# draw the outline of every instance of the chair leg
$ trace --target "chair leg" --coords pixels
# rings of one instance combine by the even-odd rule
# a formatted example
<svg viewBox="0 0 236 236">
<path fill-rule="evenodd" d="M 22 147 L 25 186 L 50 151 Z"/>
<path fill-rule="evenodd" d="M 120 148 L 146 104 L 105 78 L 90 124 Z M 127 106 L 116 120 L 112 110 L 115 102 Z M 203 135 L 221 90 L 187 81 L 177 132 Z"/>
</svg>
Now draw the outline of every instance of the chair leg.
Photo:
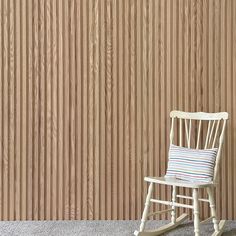
<svg viewBox="0 0 236 236">
<path fill-rule="evenodd" d="M 208 195 L 210 204 L 211 211 L 211 215 L 213 218 L 212 217 L 213 221 L 212 219 L 214 225 L 214 229 L 216 233 L 219 232 L 219 226 L 218 222 L 216 218 L 216 212 L 215 201 L 213 193 L 213 189 L 209 187 L 208 186 L 207 191 Z"/>
<path fill-rule="evenodd" d="M 144 210 L 142 216 L 140 228 L 140 232 L 142 232 L 144 230 L 147 217 L 150 203 L 151 196 L 153 191 L 153 183 L 150 183 L 148 190 L 148 193 L 146 199 Z"/>
<path fill-rule="evenodd" d="M 199 224 L 200 226 L 199 215 L 199 209 L 198 194 L 198 189 L 193 189 L 193 202 L 194 218 L 194 230 L 195 236 L 199 236 L 200 235 Z"/>
<path fill-rule="evenodd" d="M 172 206 L 171 217 L 171 221 L 172 223 L 176 223 L 176 207 L 174 206 Z M 173 186 L 172 193 L 172 202 L 176 202 L 176 186 Z"/>
</svg>

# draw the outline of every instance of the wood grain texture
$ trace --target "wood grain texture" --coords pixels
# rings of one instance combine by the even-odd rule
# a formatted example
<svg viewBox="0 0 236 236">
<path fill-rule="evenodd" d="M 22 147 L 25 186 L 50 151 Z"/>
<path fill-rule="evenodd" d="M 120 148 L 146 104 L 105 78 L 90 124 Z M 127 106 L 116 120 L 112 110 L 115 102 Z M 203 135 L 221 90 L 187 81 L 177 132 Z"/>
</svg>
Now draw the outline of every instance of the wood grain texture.
<svg viewBox="0 0 236 236">
<path fill-rule="evenodd" d="M 20 1 L 8 0 L 0 0 L 0 173 L 0 220 L 127 219 L 140 219 L 147 188 L 142 177 L 149 175 L 164 175 L 167 164 L 170 125 L 169 112 L 174 109 L 189 111 L 204 111 L 208 112 L 227 111 L 231 115 L 226 133 L 222 164 L 220 171 L 220 184 L 216 193 L 217 211 L 220 217 L 227 219 L 236 219 L 236 195 L 234 190 L 236 186 L 235 159 L 236 124 L 234 103 L 236 94 L 236 2 L 232 0 L 132 0 L 128 1 L 124 0 L 24 0 Z M 158 186 L 153 193 L 170 200 L 170 189 Z M 200 204 L 201 218 L 209 217 L 209 210 Z M 184 192 L 191 195 L 189 190 L 180 189 L 180 195 Z M 158 206 L 152 206 L 153 211 L 163 209 Z M 207 127 L 202 127 L 205 133 Z M 199 144 L 203 143 L 202 136 Z"/>
</svg>

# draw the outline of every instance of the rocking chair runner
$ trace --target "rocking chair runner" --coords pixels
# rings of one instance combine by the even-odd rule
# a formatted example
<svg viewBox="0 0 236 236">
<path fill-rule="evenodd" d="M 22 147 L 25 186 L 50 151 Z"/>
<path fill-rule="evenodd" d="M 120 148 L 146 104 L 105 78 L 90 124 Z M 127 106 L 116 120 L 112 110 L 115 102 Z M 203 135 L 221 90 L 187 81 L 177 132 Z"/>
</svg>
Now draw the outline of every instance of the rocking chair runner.
<svg viewBox="0 0 236 236">
<path fill-rule="evenodd" d="M 199 149 L 200 143 L 201 129 L 203 122 L 208 123 L 207 130 L 204 141 L 204 149 L 210 148 L 214 148 L 218 139 L 218 151 L 216 157 L 214 171 L 213 181 L 210 182 L 188 181 L 175 178 L 157 177 L 145 177 L 144 180 L 150 183 L 144 209 L 142 216 L 140 230 L 133 233 L 137 236 L 149 236 L 160 235 L 175 228 L 188 218 L 188 214 L 182 214 L 180 217 L 176 218 L 176 207 L 181 207 L 193 209 L 194 217 L 194 228 L 195 236 L 200 235 L 199 225 L 211 219 L 212 219 L 214 226 L 214 236 L 218 236 L 222 234 L 224 228 L 225 222 L 224 220 L 218 221 L 216 215 L 215 201 L 213 191 L 216 186 L 216 182 L 219 168 L 221 150 L 223 142 L 226 123 L 229 114 L 225 112 L 215 113 L 205 113 L 201 112 L 191 113 L 179 111 L 172 111 L 170 114 L 171 119 L 170 142 L 172 144 L 174 140 L 175 120 L 176 119 L 179 125 L 179 146 L 182 146 L 184 142 L 183 128 L 185 127 L 186 139 L 187 148 L 191 148 L 192 120 L 199 124 L 197 127 L 196 144 L 195 149 Z M 150 230 L 144 231 L 147 218 L 156 214 L 166 213 L 167 212 L 171 212 L 171 223 L 163 226 L 155 230 Z M 165 200 L 151 199 L 152 195 L 154 184 L 163 184 L 172 186 L 172 201 L 163 201 Z M 201 222 L 199 220 L 199 201 L 208 202 L 211 210 L 211 217 Z M 161 211 L 148 214 L 149 207 L 150 203 L 158 203 L 171 206 L 172 208 Z M 177 195 L 177 187 L 192 188 L 192 196 Z M 208 199 L 199 199 L 198 193 L 200 188 L 206 188 L 208 196 Z M 192 205 L 183 204 L 175 202 L 177 197 L 181 198 L 194 200 Z"/>
</svg>

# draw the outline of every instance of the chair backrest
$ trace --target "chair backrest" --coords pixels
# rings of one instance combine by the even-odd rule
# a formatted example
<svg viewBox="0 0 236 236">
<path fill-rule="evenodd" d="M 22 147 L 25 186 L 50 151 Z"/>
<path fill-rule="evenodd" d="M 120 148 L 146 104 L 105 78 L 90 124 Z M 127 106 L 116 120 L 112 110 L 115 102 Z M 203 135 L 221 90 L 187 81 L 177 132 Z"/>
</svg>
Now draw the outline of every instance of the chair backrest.
<svg viewBox="0 0 236 236">
<path fill-rule="evenodd" d="M 184 146 L 189 148 L 202 149 L 206 149 L 211 148 L 218 147 L 218 151 L 215 164 L 213 181 L 215 181 L 218 173 L 221 154 L 222 144 L 223 144 L 225 128 L 228 117 L 228 113 L 226 112 L 213 113 L 195 112 L 171 111 L 170 114 L 171 120 L 170 141 L 171 145 L 172 143 L 180 146 Z M 177 135 L 174 134 L 177 133 Z"/>
</svg>

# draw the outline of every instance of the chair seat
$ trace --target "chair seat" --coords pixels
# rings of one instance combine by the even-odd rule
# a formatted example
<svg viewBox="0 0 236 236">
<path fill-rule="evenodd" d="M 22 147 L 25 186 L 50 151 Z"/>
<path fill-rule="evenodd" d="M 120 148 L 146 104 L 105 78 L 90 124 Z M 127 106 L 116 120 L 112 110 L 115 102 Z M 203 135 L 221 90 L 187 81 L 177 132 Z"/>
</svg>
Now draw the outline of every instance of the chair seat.
<svg viewBox="0 0 236 236">
<path fill-rule="evenodd" d="M 195 188 L 204 188 L 209 187 L 215 185 L 215 183 L 211 182 L 192 182 L 183 180 L 170 177 L 145 177 L 144 180 L 148 182 L 158 183 L 160 184 L 176 186 L 180 187 Z"/>
</svg>

